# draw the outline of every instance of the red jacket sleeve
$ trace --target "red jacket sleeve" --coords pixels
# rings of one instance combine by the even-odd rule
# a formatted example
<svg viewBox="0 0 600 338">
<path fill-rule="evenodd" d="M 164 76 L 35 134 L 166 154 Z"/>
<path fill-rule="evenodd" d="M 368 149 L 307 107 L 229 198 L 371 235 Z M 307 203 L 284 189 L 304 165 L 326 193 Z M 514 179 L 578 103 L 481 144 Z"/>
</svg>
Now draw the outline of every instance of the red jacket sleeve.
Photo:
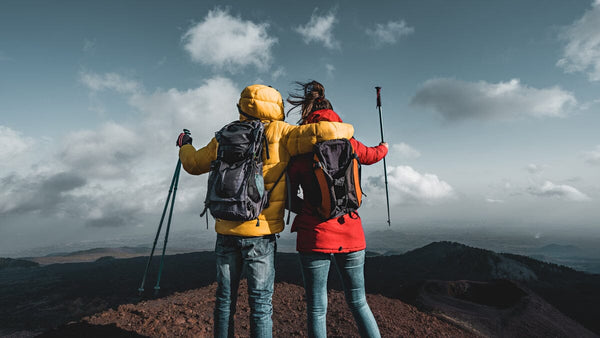
<svg viewBox="0 0 600 338">
<path fill-rule="evenodd" d="M 353 137 L 350 141 L 355 151 L 359 157 L 359 163 L 367 165 L 373 164 L 379 161 L 384 158 L 388 154 L 388 150 L 385 146 L 381 145 L 376 146 L 372 147 L 368 147 L 363 144 L 354 138 Z"/>
</svg>

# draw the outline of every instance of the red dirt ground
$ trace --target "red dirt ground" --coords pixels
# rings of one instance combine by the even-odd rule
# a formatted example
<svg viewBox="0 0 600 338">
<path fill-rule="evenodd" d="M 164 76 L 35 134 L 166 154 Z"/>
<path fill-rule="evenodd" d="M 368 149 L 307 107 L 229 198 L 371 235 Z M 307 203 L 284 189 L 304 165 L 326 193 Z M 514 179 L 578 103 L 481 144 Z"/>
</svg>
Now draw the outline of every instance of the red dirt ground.
<svg viewBox="0 0 600 338">
<path fill-rule="evenodd" d="M 207 287 L 174 294 L 164 298 L 119 306 L 115 311 L 113 309 L 84 318 L 82 323 L 68 325 L 51 332 L 49 336 L 71 337 L 76 336 L 93 336 L 95 329 L 99 335 L 100 329 L 109 327 L 118 328 L 122 336 L 136 335 L 155 337 L 171 337 L 175 336 L 196 337 L 205 337 L 212 336 L 214 298 L 216 283 Z M 399 300 L 387 298 L 380 295 L 368 295 L 367 298 L 378 324 L 383 337 L 473 337 L 477 335 L 420 311 L 414 307 Z M 306 306 L 304 300 L 304 289 L 296 285 L 285 283 L 276 283 L 273 300 L 274 312 L 274 337 L 306 337 Z M 344 299 L 343 292 L 332 290 L 329 292 L 328 323 L 328 337 L 358 337 L 358 332 Z M 245 280 L 241 282 L 236 319 L 236 337 L 249 337 L 249 310 Z"/>
</svg>

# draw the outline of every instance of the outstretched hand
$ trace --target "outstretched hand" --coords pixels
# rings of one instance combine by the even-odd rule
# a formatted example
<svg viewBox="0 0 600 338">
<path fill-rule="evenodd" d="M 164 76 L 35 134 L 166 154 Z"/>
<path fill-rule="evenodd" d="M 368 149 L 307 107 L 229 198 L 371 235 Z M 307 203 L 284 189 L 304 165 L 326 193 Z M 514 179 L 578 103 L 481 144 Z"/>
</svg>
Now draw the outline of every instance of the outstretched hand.
<svg viewBox="0 0 600 338">
<path fill-rule="evenodd" d="M 178 147 L 182 147 L 183 145 L 190 144 L 191 146 L 193 138 L 192 137 L 185 133 L 181 133 L 178 137 L 176 144 Z"/>
<path fill-rule="evenodd" d="M 387 142 L 380 142 L 380 144 L 378 145 L 382 145 L 386 147 L 386 149 L 390 150 L 389 149 L 389 147 Z"/>
</svg>

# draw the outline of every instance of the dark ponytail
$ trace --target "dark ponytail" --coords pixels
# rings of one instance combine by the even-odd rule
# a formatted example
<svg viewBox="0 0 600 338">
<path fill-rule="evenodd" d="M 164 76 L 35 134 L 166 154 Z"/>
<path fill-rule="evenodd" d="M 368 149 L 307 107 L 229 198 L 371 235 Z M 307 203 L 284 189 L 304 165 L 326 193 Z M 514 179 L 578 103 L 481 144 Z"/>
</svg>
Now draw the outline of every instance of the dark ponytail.
<svg viewBox="0 0 600 338">
<path fill-rule="evenodd" d="M 297 108 L 300 108 L 301 117 L 298 123 L 303 124 L 312 112 L 323 109 L 333 109 L 331 103 L 325 97 L 325 90 L 322 84 L 313 80 L 305 83 L 299 82 L 294 82 L 297 86 L 297 93 L 290 93 L 287 100 L 292 106 L 288 111 L 287 115 L 289 116 L 291 112 Z"/>
</svg>

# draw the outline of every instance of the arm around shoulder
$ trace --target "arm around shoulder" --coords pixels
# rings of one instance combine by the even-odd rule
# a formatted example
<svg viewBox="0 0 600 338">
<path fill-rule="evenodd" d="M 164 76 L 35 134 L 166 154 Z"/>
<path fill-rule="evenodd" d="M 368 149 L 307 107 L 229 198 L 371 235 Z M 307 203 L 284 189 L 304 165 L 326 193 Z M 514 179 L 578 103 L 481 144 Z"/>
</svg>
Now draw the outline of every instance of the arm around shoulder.
<svg viewBox="0 0 600 338">
<path fill-rule="evenodd" d="M 289 131 L 286 136 L 286 147 L 292 156 L 311 152 L 314 144 L 323 141 L 334 139 L 351 139 L 354 133 L 354 129 L 352 125 L 344 123 L 336 122 L 320 121 L 322 122 L 308 124 L 299 126 L 293 126 L 289 125 Z"/>
</svg>

